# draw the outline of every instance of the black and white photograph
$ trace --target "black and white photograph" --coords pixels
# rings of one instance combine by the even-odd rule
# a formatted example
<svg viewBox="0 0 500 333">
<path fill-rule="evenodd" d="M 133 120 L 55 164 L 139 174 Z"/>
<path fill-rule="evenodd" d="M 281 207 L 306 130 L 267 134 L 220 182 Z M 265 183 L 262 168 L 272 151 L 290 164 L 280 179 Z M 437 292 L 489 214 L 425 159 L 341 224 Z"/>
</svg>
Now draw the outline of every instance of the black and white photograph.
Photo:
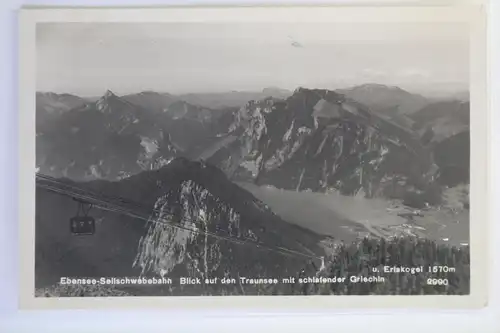
<svg viewBox="0 0 500 333">
<path fill-rule="evenodd" d="M 466 296 L 471 294 L 471 248 L 471 213 L 475 201 L 471 199 L 471 120 L 483 111 L 471 106 L 471 26 L 460 20 L 339 21 L 309 18 L 300 22 L 271 19 L 262 20 L 142 22 L 106 21 L 37 21 L 34 51 L 36 86 L 33 118 L 36 130 L 34 243 L 33 247 L 34 297 L 39 298 L 242 296 Z"/>
</svg>

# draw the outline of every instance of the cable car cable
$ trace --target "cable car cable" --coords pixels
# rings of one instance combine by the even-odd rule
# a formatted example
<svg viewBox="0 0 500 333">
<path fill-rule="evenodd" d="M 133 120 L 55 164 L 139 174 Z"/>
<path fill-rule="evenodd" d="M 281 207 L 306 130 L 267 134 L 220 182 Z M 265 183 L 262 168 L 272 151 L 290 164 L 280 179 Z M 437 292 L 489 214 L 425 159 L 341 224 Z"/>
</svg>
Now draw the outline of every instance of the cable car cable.
<svg viewBox="0 0 500 333">
<path fill-rule="evenodd" d="M 129 200 L 122 197 L 110 196 L 103 193 L 99 193 L 97 192 L 84 189 L 77 187 L 62 181 L 56 178 L 52 177 L 38 173 L 36 175 L 37 178 L 41 178 L 42 180 L 51 182 L 62 185 L 63 186 L 74 189 L 78 191 L 81 191 L 94 194 L 108 199 L 113 199 L 123 203 L 127 203 L 127 204 L 140 206 L 144 208 L 150 209 L 150 207 L 145 204 L 140 203 L 132 202 Z"/>
<path fill-rule="evenodd" d="M 73 188 L 81 192 L 83 192 L 78 194 L 79 196 L 84 195 L 86 195 L 85 200 L 89 201 L 89 197 L 94 197 L 94 199 L 99 196 L 90 191 L 83 190 L 73 186 L 67 186 Z M 161 214 L 165 213 L 162 210 L 158 209 L 151 208 L 150 206 L 142 205 L 141 209 L 142 208 L 150 212 Z M 204 223 L 200 221 L 196 221 L 191 219 L 183 219 L 184 221 L 192 223 L 203 227 Z M 218 229 L 217 231 L 219 231 L 227 233 L 231 235 L 231 231 L 222 229 Z M 58 184 L 67 185 L 65 184 L 56 180 L 49 180 L 54 183 Z M 240 238 L 248 240 L 252 242 L 254 242 L 254 240 L 246 237 L 242 237 Z M 73 196 L 74 198 L 75 194 L 73 193 L 69 193 L 68 191 L 68 196 Z M 128 201 L 128 203 L 132 203 L 134 202 Z M 79 214 L 79 211 L 76 213 Z M 80 202 L 80 200 L 76 201 Z M 81 207 L 81 205 L 78 206 Z"/>
<path fill-rule="evenodd" d="M 136 203 L 136 202 L 121 197 L 107 196 L 103 195 L 100 193 L 98 193 L 67 184 L 55 178 L 37 173 L 37 177 L 43 178 L 51 182 L 62 185 L 66 187 L 69 187 L 78 191 L 82 192 L 88 196 L 95 197 L 99 197 L 108 199 L 109 198 L 115 199 L 123 203 L 124 202 L 133 206 L 137 206 L 147 211 L 160 214 L 165 214 L 161 209 L 150 208 L 152 207 L 149 205 Z M 192 223 L 203 227 L 204 223 L 196 220 L 190 219 L 183 219 L 184 221 Z M 251 242 L 256 242 L 252 238 L 242 237 L 240 238 L 247 240 Z M 231 231 L 222 229 L 216 231 L 221 231 L 227 233 L 231 236 Z"/>
<path fill-rule="evenodd" d="M 246 241 L 239 239 L 236 240 L 232 237 L 226 237 L 208 232 L 204 232 L 208 235 L 235 243 L 242 244 L 251 244 L 263 249 L 265 249 L 287 255 L 298 255 L 304 257 L 313 258 L 321 260 L 323 268 L 324 257 L 322 255 L 321 257 L 309 255 L 282 247 L 278 247 L 274 249 L 263 244 L 260 244 L 248 238 L 244 238 Z M 146 217 L 138 216 L 122 209 L 117 210 L 115 209 L 109 209 L 109 207 L 100 207 L 106 210 L 116 212 L 144 220 L 149 223 L 154 223 L 166 225 L 193 232 L 194 232 L 205 233 L 200 231 L 191 229 L 177 225 L 174 225 L 170 222 L 164 223 L 157 221 L 151 221 L 151 217 Z M 75 190 L 83 192 L 91 192 L 65 183 L 51 177 L 43 175 L 36 175 L 51 182 L 75 189 Z M 136 206 L 141 206 L 146 209 L 144 204 L 137 204 L 121 197 L 113 197 L 107 196 L 107 197 Z M 319 269 L 321 270 L 316 272 L 317 277 L 324 269 Z M 201 224 L 200 222 L 194 221 L 190 222 L 194 224 Z M 109 202 L 103 202 L 104 204 L 109 206 Z M 91 195 L 91 199 L 96 200 L 94 196 Z M 154 211 L 159 213 L 163 212 L 152 209 Z M 68 194 L 64 194 L 71 196 L 72 192 Z M 147 209 L 151 211 L 150 205 Z M 313 264 L 314 269 L 316 270 L 316 266 Z M 225 230 L 221 230 L 225 232 L 230 232 Z M 89 199 L 89 196 L 84 198 Z"/>
<path fill-rule="evenodd" d="M 242 244 L 250 244 L 262 249 L 291 256 L 299 256 L 316 259 L 320 259 L 323 257 L 308 254 L 282 247 L 273 248 L 261 243 L 252 242 L 245 240 L 236 239 L 233 237 L 228 237 L 215 234 L 211 232 L 192 229 L 168 222 L 152 221 L 150 217 L 145 217 L 133 212 L 128 211 L 122 207 L 101 200 L 97 198 L 67 191 L 48 185 L 39 184 L 38 186 L 67 196 L 71 196 L 75 195 L 80 197 L 80 198 L 96 202 L 94 206 L 101 209 L 119 213 L 151 223 L 155 223 L 168 226 L 179 229 L 198 233 L 235 243 Z M 166 221 L 163 217 L 158 217 L 159 220 Z"/>
</svg>

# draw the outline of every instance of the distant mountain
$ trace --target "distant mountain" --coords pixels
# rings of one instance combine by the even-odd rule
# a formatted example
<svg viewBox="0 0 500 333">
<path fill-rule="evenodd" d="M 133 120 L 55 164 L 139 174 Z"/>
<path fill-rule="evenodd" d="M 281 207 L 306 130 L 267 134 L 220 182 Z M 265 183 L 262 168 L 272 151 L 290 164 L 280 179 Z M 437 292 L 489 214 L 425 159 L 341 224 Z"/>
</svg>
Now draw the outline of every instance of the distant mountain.
<svg viewBox="0 0 500 333">
<path fill-rule="evenodd" d="M 437 181 L 442 184 L 451 187 L 461 184 L 469 184 L 470 165 L 470 102 L 458 100 L 446 100 L 432 103 L 411 115 L 412 120 L 414 121 L 413 128 L 420 136 L 422 144 L 426 145 L 432 151 L 434 160 L 439 168 L 439 173 L 437 177 Z"/>
<path fill-rule="evenodd" d="M 404 115 L 408 115 L 419 110 L 429 103 L 427 99 L 420 95 L 408 92 L 398 87 L 379 84 L 365 84 L 346 89 L 338 89 L 337 92 L 343 94 L 347 97 L 367 106 L 372 110 L 381 114 L 386 114 L 391 116 L 397 113 Z"/>
<path fill-rule="evenodd" d="M 149 91 L 145 91 L 135 94 L 131 94 L 122 96 L 123 99 L 146 110 L 150 110 L 157 113 L 164 112 L 170 105 L 178 100 L 178 98 L 170 94 L 166 93 L 160 93 Z"/>
<path fill-rule="evenodd" d="M 93 179 L 97 178 L 118 179 L 159 165 L 181 152 L 172 144 L 168 133 L 162 125 L 156 121 L 152 113 L 128 102 L 108 90 L 103 96 L 94 103 L 89 103 L 66 112 L 55 119 L 46 126 L 37 128 L 37 166 L 41 172 L 51 175 L 69 177 L 73 179 Z"/>
<path fill-rule="evenodd" d="M 174 279 L 182 276 L 196 278 L 228 277 L 277 278 L 296 276 L 302 268 L 308 268 L 308 258 L 297 255 L 288 256 L 251 245 L 239 244 L 205 235 L 195 231 L 208 231 L 238 241 L 257 242 L 276 248 L 284 248 L 308 254 L 320 255 L 325 252 L 318 244 L 322 237 L 314 233 L 283 221 L 250 193 L 229 181 L 223 173 L 216 168 L 201 162 L 192 162 L 182 158 L 176 158 L 158 170 L 143 172 L 118 182 L 96 181 L 85 183 L 74 183 L 68 180 L 63 181 L 99 193 L 113 202 L 119 197 L 132 201 L 120 201 L 120 205 L 127 207 L 135 212 L 149 217 L 149 223 L 114 213 L 94 210 L 90 213 L 98 220 L 96 235 L 84 239 L 71 237 L 67 231 L 68 218 L 77 211 L 72 199 L 37 189 L 36 250 L 36 287 L 45 287 L 58 282 L 61 276 L 107 277 L 134 276 L 159 277 L 163 275 Z M 163 286 L 129 287 L 127 291 L 134 295 L 201 295 L 242 294 L 251 295 L 263 293 L 277 285 L 256 285 L 235 284 L 226 286 L 222 284 L 179 287 L 177 282 L 175 287 Z M 293 286 L 284 284 L 277 287 L 285 294 Z M 172 228 L 164 223 L 177 225 L 188 230 Z"/>
<path fill-rule="evenodd" d="M 441 91 L 437 90 L 439 91 L 430 91 L 422 92 L 422 95 L 426 97 L 429 101 L 434 102 L 444 101 L 449 100 L 456 100 L 464 102 L 470 101 L 470 94 L 468 90 L 458 90 L 454 92 L 452 91 Z"/>
<path fill-rule="evenodd" d="M 452 99 L 460 100 L 461 101 L 466 102 L 470 101 L 470 95 L 469 91 L 461 91 L 463 92 L 458 92 L 454 94 L 452 94 Z"/>
<path fill-rule="evenodd" d="M 238 108 L 211 109 L 195 105 L 182 101 L 178 101 L 171 104 L 162 114 L 158 116 L 158 121 L 162 123 L 170 135 L 172 141 L 186 153 L 186 156 L 197 157 L 197 152 L 202 151 L 216 141 L 219 133 L 226 131 L 229 127 L 231 116 Z"/>
<path fill-rule="evenodd" d="M 457 100 L 449 100 L 445 101 L 441 101 L 430 104 L 410 116 L 414 122 L 413 128 L 418 131 L 421 131 L 425 129 L 432 129 L 434 141 L 446 138 L 468 129 L 470 124 L 470 103 Z"/>
<path fill-rule="evenodd" d="M 289 90 L 276 87 L 267 87 L 262 90 L 262 93 L 266 96 L 264 97 L 284 98 L 289 97 L 293 92 Z"/>
<path fill-rule="evenodd" d="M 184 101 L 180 100 L 172 103 L 162 111 L 167 114 L 174 120 L 182 119 L 191 120 L 202 123 L 207 123 L 211 121 L 213 117 L 217 117 L 220 113 L 220 111 L 215 111 L 205 107 L 201 106 L 194 105 Z"/>
<path fill-rule="evenodd" d="M 36 100 L 37 112 L 44 112 L 48 114 L 61 114 L 61 113 L 85 104 L 85 100 L 80 97 L 74 95 L 68 94 L 58 94 L 50 92 L 36 92 Z"/>
<path fill-rule="evenodd" d="M 287 90 L 276 88 L 266 88 L 259 92 L 236 91 L 219 93 L 195 93 L 178 95 L 178 98 L 191 104 L 202 106 L 208 108 L 214 109 L 230 107 L 241 107 L 251 100 L 260 100 L 268 97 L 283 98 L 290 96 L 292 92 Z"/>
<path fill-rule="evenodd" d="M 36 92 L 36 123 L 38 128 L 41 128 L 45 126 L 50 126 L 50 124 L 55 118 L 72 109 L 85 104 L 85 100 L 77 96 L 69 94 L 59 94 L 48 92 Z"/>
<path fill-rule="evenodd" d="M 325 90 L 314 90 L 298 88 L 292 96 L 284 100 L 270 98 L 256 102 L 250 102 L 236 114 L 229 133 L 224 137 L 228 140 L 206 157 L 209 162 L 217 165 L 235 179 L 251 180 L 259 184 L 267 184 L 286 189 L 321 191 L 339 191 L 343 194 L 353 195 L 362 190 L 366 196 L 404 196 L 407 191 L 426 191 L 433 169 L 430 151 L 426 150 L 413 133 L 384 119 L 371 112 L 364 106 L 336 92 Z"/>
<path fill-rule="evenodd" d="M 467 129 L 442 140 L 434 143 L 433 148 L 434 159 L 439 167 L 439 173 L 437 179 L 438 182 L 449 187 L 453 187 L 462 184 L 469 184 L 470 180 L 470 131 Z"/>
</svg>

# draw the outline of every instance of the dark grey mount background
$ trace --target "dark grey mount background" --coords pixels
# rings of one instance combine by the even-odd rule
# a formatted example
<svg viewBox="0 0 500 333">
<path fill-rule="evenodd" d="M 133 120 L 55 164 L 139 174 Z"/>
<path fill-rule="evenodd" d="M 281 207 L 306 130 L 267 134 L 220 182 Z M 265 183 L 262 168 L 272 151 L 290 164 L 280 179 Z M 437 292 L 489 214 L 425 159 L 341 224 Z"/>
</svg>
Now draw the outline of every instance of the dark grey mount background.
<svg viewBox="0 0 500 333">
<path fill-rule="evenodd" d="M 80 186 L 112 196 L 120 196 L 140 203 L 150 214 L 152 208 L 163 208 L 179 223 L 196 219 L 208 230 L 256 240 L 272 246 L 283 246 L 302 252 L 320 255 L 325 252 L 318 244 L 325 236 L 307 228 L 307 220 L 299 227 L 271 209 L 274 203 L 257 198 L 247 190 L 257 185 L 269 185 L 289 191 L 327 193 L 335 190 L 349 197 L 361 193 L 367 198 L 399 199 L 410 208 L 439 207 L 443 198 L 443 191 L 469 182 L 469 104 L 467 95 L 438 99 L 429 98 L 394 87 L 377 84 L 367 84 L 335 91 L 301 88 L 294 91 L 272 88 L 257 92 L 237 92 L 175 95 L 149 91 L 119 96 L 108 90 L 102 97 L 85 98 L 69 94 L 37 93 L 36 113 L 37 131 L 37 167 L 41 173 L 76 183 Z M 305 265 L 302 258 L 288 258 L 249 247 L 169 231 L 158 225 L 146 226 L 142 222 L 112 213 L 92 211 L 98 222 L 97 235 L 85 238 L 71 238 L 68 229 L 68 219 L 76 213 L 76 204 L 68 198 L 37 189 L 36 252 L 36 287 L 44 287 L 55 284 L 61 276 L 132 276 L 140 274 L 160 274 L 159 267 L 165 267 L 170 276 L 292 276 Z M 339 231 L 338 238 L 346 239 L 350 236 Z M 311 211 L 311 216 L 323 212 Z"/>
</svg>

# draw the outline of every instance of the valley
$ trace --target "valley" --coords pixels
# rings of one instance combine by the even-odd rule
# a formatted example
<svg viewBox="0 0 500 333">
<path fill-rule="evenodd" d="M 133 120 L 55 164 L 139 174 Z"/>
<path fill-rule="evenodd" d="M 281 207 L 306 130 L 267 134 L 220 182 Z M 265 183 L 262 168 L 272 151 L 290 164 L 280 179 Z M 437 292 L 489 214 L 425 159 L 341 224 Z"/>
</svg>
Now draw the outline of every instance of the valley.
<svg viewBox="0 0 500 333">
<path fill-rule="evenodd" d="M 336 193 L 318 193 L 283 190 L 265 186 L 259 186 L 249 183 L 237 183 L 267 204 L 274 212 L 287 221 L 339 241 L 350 242 L 367 235 L 378 237 L 388 237 L 400 235 L 413 235 L 434 240 L 440 244 L 447 244 L 457 246 L 468 244 L 469 234 L 469 214 L 467 210 L 453 211 L 444 207 L 441 209 L 435 208 L 422 211 L 423 217 L 416 216 L 413 221 L 399 215 L 410 214 L 415 210 L 404 206 L 401 202 L 384 199 L 367 199 L 360 196 L 346 196 Z"/>
</svg>

